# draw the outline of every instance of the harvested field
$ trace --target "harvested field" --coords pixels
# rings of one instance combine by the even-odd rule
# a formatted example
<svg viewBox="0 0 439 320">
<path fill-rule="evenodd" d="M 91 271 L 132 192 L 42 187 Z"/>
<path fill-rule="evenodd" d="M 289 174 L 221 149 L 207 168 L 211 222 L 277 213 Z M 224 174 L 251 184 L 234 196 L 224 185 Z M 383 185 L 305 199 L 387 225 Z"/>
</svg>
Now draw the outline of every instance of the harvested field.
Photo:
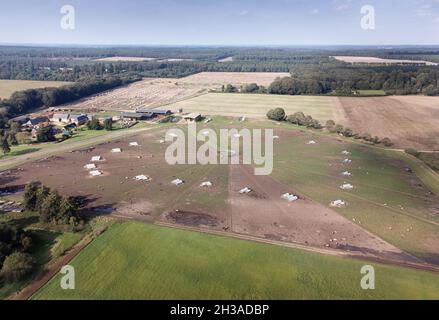
<svg viewBox="0 0 439 320">
<path fill-rule="evenodd" d="M 355 64 L 424 64 L 428 66 L 434 66 L 438 65 L 437 63 L 429 62 L 430 61 L 416 60 L 411 60 L 389 59 L 385 59 L 373 57 L 348 56 L 334 56 L 335 59 L 341 61 L 348 63 Z"/>
<path fill-rule="evenodd" d="M 181 79 L 180 82 L 185 83 L 194 83 L 200 85 L 223 85 L 230 84 L 238 86 L 253 83 L 264 86 L 268 86 L 277 78 L 288 77 L 291 75 L 288 73 L 281 73 L 259 72 L 203 72 Z"/>
<path fill-rule="evenodd" d="M 349 124 L 355 132 L 361 133 L 368 133 L 381 138 L 388 137 L 400 148 L 415 148 L 421 150 L 439 150 L 439 98 L 434 97 L 412 96 L 396 96 L 394 97 L 382 97 L 358 98 L 340 97 L 340 102 L 349 120 Z"/>
<path fill-rule="evenodd" d="M 337 97 L 307 96 L 285 96 L 277 95 L 243 94 L 209 93 L 209 94 L 176 103 L 169 106 L 172 110 L 177 110 L 180 108 L 188 112 L 199 112 L 206 115 L 219 115 L 239 117 L 244 116 L 251 118 L 265 118 L 269 109 L 279 107 L 284 108 L 287 114 L 292 114 L 299 111 L 306 113 L 323 122 L 332 119 L 344 125 L 347 121 L 344 112 Z"/>
<path fill-rule="evenodd" d="M 34 89 L 54 87 L 59 87 L 67 85 L 72 84 L 71 82 L 53 81 L 40 81 L 18 80 L 0 80 L 0 99 L 8 99 L 13 93 L 17 91 L 21 91 L 30 89 Z"/>
<path fill-rule="evenodd" d="M 111 57 L 96 59 L 93 61 L 104 62 L 137 62 L 152 61 L 157 60 L 157 58 L 137 57 L 130 57 L 114 56 L 116 57 Z"/>
<path fill-rule="evenodd" d="M 154 108 L 191 98 L 204 94 L 208 92 L 209 87 L 190 84 L 180 84 L 178 79 L 146 79 L 127 86 L 106 92 L 80 101 L 65 105 L 62 107 L 81 110 L 113 110 L 117 111 L 126 110 L 134 110 L 140 107 L 150 107 Z"/>
<path fill-rule="evenodd" d="M 117 111 L 126 110 L 133 110 L 140 107 L 146 107 L 155 108 L 172 104 L 181 101 L 193 98 L 205 94 L 214 89 L 219 90 L 223 84 L 229 84 L 240 85 L 255 82 L 261 85 L 269 85 L 276 78 L 280 76 L 286 76 L 289 74 L 277 73 L 223 73 L 206 72 L 180 79 L 146 79 L 129 85 L 125 87 L 105 92 L 83 100 L 62 106 L 66 108 L 81 110 L 85 111 L 92 110 L 113 110 Z"/>
</svg>

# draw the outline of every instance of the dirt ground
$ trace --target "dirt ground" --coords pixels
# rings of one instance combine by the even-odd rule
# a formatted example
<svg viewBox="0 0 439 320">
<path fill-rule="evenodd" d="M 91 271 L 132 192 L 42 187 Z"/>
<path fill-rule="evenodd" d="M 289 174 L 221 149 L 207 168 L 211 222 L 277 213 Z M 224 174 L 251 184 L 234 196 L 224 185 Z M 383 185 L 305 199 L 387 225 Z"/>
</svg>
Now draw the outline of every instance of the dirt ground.
<svg viewBox="0 0 439 320">
<path fill-rule="evenodd" d="M 401 96 L 389 97 L 353 98 L 345 97 L 339 98 L 342 106 L 349 120 L 350 125 L 355 132 L 362 133 L 369 133 L 380 138 L 389 137 L 395 144 L 396 148 L 405 148 L 409 147 L 421 150 L 439 150 L 439 99 L 434 97 L 408 96 Z"/>
<path fill-rule="evenodd" d="M 251 167 L 242 165 L 230 166 L 230 199 L 232 211 L 232 226 L 233 232 L 264 237 L 268 239 L 304 244 L 319 247 L 328 247 L 336 249 L 343 249 L 380 255 L 409 258 L 400 250 L 366 231 L 357 225 L 339 215 L 335 212 L 298 194 L 286 186 L 268 176 L 255 176 Z M 298 201 L 290 203 L 280 197 L 287 192 L 300 196 Z M 239 194 L 239 190 L 250 185 L 253 191 L 246 195 Z"/>
<path fill-rule="evenodd" d="M 135 137 L 126 138 L 30 163 L 23 165 L 0 176 L 0 184 L 7 186 L 23 185 L 36 180 L 59 191 L 61 195 L 82 197 L 91 215 L 110 215 L 149 222 L 159 221 L 192 227 L 206 227 L 215 230 L 231 232 L 269 239 L 320 247 L 328 247 L 354 252 L 361 252 L 375 256 L 393 257 L 397 259 L 410 260 L 406 255 L 396 248 L 342 217 L 333 210 L 301 196 L 297 202 L 291 203 L 281 199 L 281 195 L 287 192 L 295 194 L 295 190 L 289 188 L 270 177 L 255 177 L 250 167 L 241 165 L 231 166 L 191 166 L 187 165 L 171 166 L 165 163 L 163 155 L 168 145 L 158 142 L 164 137 L 164 132 L 144 132 Z M 92 157 L 99 155 L 104 159 L 96 164 L 103 175 L 99 177 L 91 177 L 84 166 L 90 162 Z M 247 186 L 251 187 L 254 191 L 247 195 L 241 195 L 238 191 Z M 137 181 L 133 178 L 142 174 L 150 177 L 152 181 Z M 212 180 L 213 184 L 212 188 L 201 188 L 199 183 Z M 170 183 L 177 178 L 181 178 L 186 183 L 177 187 Z M 112 148 L 121 148 L 123 153 L 111 153 Z M 139 147 L 130 147 L 129 143 L 135 141 L 139 143 Z"/>
</svg>

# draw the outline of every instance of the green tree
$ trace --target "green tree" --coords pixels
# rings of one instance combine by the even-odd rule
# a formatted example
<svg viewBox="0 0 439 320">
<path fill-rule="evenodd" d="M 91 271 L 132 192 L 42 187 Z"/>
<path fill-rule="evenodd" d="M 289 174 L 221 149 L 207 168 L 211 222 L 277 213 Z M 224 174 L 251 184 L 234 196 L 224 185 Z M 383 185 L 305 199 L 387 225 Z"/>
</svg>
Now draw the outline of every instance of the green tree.
<svg viewBox="0 0 439 320">
<path fill-rule="evenodd" d="M 276 121 L 281 121 L 285 120 L 285 115 L 286 117 L 285 110 L 281 108 L 277 108 L 275 109 L 270 110 L 267 114 L 268 119 Z"/>
<path fill-rule="evenodd" d="M 4 154 L 7 154 L 11 152 L 10 146 L 6 137 L 4 137 L 4 136 L 0 138 L 1 140 L 1 144 L 2 150 Z"/>
<path fill-rule="evenodd" d="M 11 282 L 24 280 L 32 271 L 35 265 L 35 261 L 33 257 L 28 254 L 19 252 L 15 252 L 8 256 L 6 258 L 3 264 L 1 271 L 2 276 L 6 279 Z"/>
<path fill-rule="evenodd" d="M 111 118 L 107 118 L 106 120 L 105 118 L 104 125 L 105 130 L 110 131 L 114 130 L 113 129 L 113 120 Z"/>
<path fill-rule="evenodd" d="M 287 117 L 287 121 L 293 124 L 299 125 L 301 126 L 305 125 L 306 116 L 305 115 L 303 112 L 297 112 Z"/>
<path fill-rule="evenodd" d="M 92 119 L 87 122 L 87 128 L 90 130 L 102 130 L 103 128 L 99 121 L 99 119 L 95 117 L 92 118 Z"/>
<path fill-rule="evenodd" d="M 29 183 L 31 184 L 27 184 L 24 191 L 23 202 L 25 209 L 31 211 L 36 211 L 37 207 L 37 198 L 38 186 L 34 183 Z"/>
<path fill-rule="evenodd" d="M 62 199 L 58 193 L 54 191 L 50 191 L 49 194 L 45 198 L 41 205 L 40 212 L 40 220 L 45 223 L 55 223 L 57 220 L 60 209 L 60 204 Z"/>
<path fill-rule="evenodd" d="M 40 142 L 48 142 L 53 141 L 55 140 L 55 136 L 54 131 L 52 126 L 45 126 L 39 128 L 37 134 L 37 141 Z"/>
</svg>

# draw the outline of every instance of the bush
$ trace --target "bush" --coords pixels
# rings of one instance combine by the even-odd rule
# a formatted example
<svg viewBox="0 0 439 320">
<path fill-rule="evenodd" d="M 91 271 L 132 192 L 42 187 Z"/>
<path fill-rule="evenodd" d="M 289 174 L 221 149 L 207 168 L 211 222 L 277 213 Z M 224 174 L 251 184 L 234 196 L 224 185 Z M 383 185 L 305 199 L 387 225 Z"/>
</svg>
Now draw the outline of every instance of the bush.
<svg viewBox="0 0 439 320">
<path fill-rule="evenodd" d="M 285 115 L 286 117 L 285 110 L 281 108 L 271 109 L 267 114 L 267 117 L 271 120 L 277 121 L 281 121 L 285 120 Z"/>
<path fill-rule="evenodd" d="M 92 119 L 87 122 L 87 128 L 90 130 L 102 130 L 103 128 L 99 121 L 96 117 L 93 117 Z"/>
<path fill-rule="evenodd" d="M 305 124 L 306 117 L 303 112 L 296 112 L 296 113 L 287 117 L 287 121 L 293 124 L 297 125 L 301 125 L 301 126 Z"/>
<path fill-rule="evenodd" d="M 387 138 L 382 139 L 381 142 L 384 146 L 389 147 L 393 146 L 393 141 L 392 143 L 391 139 L 386 137 Z"/>
<path fill-rule="evenodd" d="M 6 257 L 2 268 L 1 273 L 4 278 L 9 281 L 20 281 L 26 278 L 32 271 L 35 265 L 35 261 L 33 257 L 28 254 L 19 252 L 16 252 Z"/>
<path fill-rule="evenodd" d="M 411 148 L 407 149 L 406 148 L 405 153 L 406 153 L 415 157 L 419 157 L 421 153 L 418 150 Z"/>
<path fill-rule="evenodd" d="M 18 132 L 20 133 L 16 133 L 16 139 L 19 145 L 20 144 L 30 144 L 32 141 L 31 134 L 27 132 Z"/>
</svg>

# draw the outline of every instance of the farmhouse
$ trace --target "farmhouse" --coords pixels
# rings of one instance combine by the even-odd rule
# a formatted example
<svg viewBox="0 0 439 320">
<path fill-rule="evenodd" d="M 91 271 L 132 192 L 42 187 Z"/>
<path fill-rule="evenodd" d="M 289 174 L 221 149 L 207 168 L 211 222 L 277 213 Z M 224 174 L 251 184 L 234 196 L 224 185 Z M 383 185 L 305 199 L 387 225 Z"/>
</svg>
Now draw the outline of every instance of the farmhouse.
<svg viewBox="0 0 439 320">
<path fill-rule="evenodd" d="M 186 115 L 183 117 L 186 122 L 190 123 L 197 122 L 202 120 L 202 115 L 199 113 L 192 113 L 187 115 Z"/>
<path fill-rule="evenodd" d="M 41 125 L 49 122 L 49 119 L 46 117 L 38 117 L 30 119 L 29 120 L 29 121 L 24 124 L 24 126 L 33 127 Z"/>
<path fill-rule="evenodd" d="M 79 126 L 85 124 L 89 119 L 87 115 L 83 114 L 79 115 L 70 115 L 70 123 L 73 123 Z"/>
</svg>

